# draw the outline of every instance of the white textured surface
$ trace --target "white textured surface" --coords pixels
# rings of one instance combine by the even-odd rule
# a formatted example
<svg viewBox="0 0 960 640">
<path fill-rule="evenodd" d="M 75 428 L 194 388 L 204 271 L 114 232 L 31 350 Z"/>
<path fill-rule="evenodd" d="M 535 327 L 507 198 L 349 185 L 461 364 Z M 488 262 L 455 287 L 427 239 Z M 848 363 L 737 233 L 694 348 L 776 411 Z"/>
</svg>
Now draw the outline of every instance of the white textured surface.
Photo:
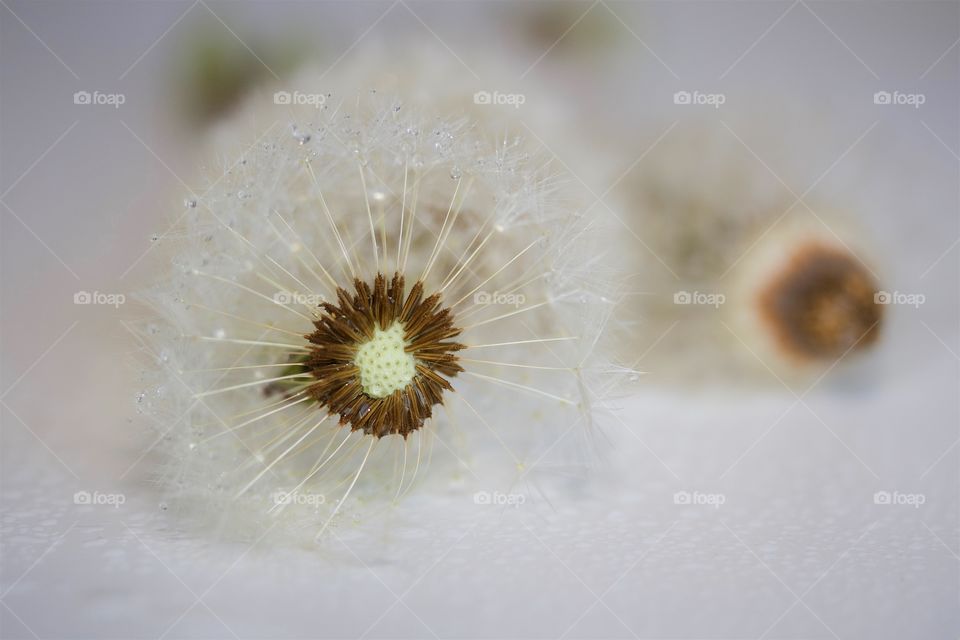
<svg viewBox="0 0 960 640">
<path fill-rule="evenodd" d="M 22 489 L 7 489 L 6 575 L 22 578 L 4 602 L 40 637 L 179 637 L 266 637 L 432 637 L 578 637 L 760 637 L 872 637 L 940 637 L 960 623 L 956 608 L 956 558 L 948 547 L 956 538 L 956 487 L 948 464 L 932 471 L 922 481 L 894 480 L 898 468 L 918 471 L 925 452 L 885 461 L 883 440 L 896 435 L 863 418 L 840 422 L 836 417 L 858 411 L 848 398 L 816 398 L 809 403 L 841 431 L 850 451 L 802 408 L 788 415 L 721 482 L 716 479 L 791 401 L 773 396 L 746 409 L 680 409 L 690 399 L 647 394 L 625 416 L 638 440 L 621 436 L 611 470 L 547 496 L 551 506 L 529 484 L 509 490 L 525 497 L 519 508 L 476 505 L 470 487 L 445 487 L 441 476 L 381 520 L 336 530 L 329 542 L 315 549 L 277 548 L 268 537 L 256 543 L 224 543 L 175 531 L 169 512 L 160 512 L 148 492 L 130 496 L 120 509 L 71 505 L 73 482 L 21 483 Z M 919 508 L 874 505 L 873 492 L 896 487 L 925 493 L 927 503 Z M 721 493 L 726 501 L 719 507 L 674 505 L 675 491 Z M 25 634 L 9 614 L 4 622 L 12 637 Z M 57 617 L 47 614 L 50 600 L 68 603 Z M 881 473 L 884 481 L 874 479 L 865 464 Z"/>
</svg>

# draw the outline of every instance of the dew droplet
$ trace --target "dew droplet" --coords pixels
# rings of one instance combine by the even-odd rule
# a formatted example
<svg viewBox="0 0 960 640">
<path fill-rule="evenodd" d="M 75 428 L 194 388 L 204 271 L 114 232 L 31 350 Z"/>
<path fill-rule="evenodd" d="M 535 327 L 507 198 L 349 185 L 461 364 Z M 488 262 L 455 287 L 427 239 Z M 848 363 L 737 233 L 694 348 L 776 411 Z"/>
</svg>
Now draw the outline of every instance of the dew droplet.
<svg viewBox="0 0 960 640">
<path fill-rule="evenodd" d="M 296 140 L 298 140 L 299 144 L 303 145 L 307 143 L 311 140 L 311 134 L 299 131 L 297 126 L 295 124 L 291 124 L 291 133 Z"/>
</svg>

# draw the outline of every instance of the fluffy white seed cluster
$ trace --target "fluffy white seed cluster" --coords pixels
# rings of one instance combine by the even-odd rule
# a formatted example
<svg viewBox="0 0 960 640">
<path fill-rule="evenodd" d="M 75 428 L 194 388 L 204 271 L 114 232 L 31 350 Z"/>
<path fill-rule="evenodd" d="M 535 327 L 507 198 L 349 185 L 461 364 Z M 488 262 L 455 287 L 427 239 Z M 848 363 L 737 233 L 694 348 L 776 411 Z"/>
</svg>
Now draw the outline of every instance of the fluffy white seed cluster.
<svg viewBox="0 0 960 640">
<path fill-rule="evenodd" d="M 602 222 L 579 213 L 584 207 L 543 153 L 521 137 L 488 134 L 471 121 L 430 116 L 420 105 L 369 88 L 337 94 L 320 74 L 305 73 L 294 84 L 300 92 L 322 96 L 321 105 L 277 105 L 269 95 L 260 96 L 217 132 L 217 163 L 206 188 L 187 200 L 178 231 L 162 243 L 174 268 L 146 297 L 159 318 L 143 328 L 146 351 L 153 361 L 139 403 L 159 429 L 165 500 L 224 525 L 223 518 L 239 518 L 235 530 L 272 525 L 280 515 L 296 524 L 340 523 L 347 513 L 362 517 L 362 506 L 398 498 L 427 475 L 421 468 L 452 424 L 456 424 L 456 458 L 437 456 L 430 473 L 459 475 L 465 463 L 483 487 L 516 480 L 527 463 L 582 464 L 582 440 L 567 435 L 583 433 L 603 395 L 596 377 L 620 374 L 599 360 L 596 349 L 614 302 L 615 280 L 604 261 Z M 307 340 L 322 301 L 336 302 L 337 288 L 352 289 L 354 278 L 370 283 L 376 273 L 403 273 L 409 286 L 421 279 L 427 295 L 439 291 L 463 332 L 462 372 L 423 429 L 408 439 L 388 436 L 378 441 L 339 425 L 310 399 Z M 408 379 L 412 362 L 401 356 L 396 326 L 378 336 L 358 357 L 371 396 L 385 395 Z M 396 371 L 376 368 L 399 360 Z"/>
</svg>

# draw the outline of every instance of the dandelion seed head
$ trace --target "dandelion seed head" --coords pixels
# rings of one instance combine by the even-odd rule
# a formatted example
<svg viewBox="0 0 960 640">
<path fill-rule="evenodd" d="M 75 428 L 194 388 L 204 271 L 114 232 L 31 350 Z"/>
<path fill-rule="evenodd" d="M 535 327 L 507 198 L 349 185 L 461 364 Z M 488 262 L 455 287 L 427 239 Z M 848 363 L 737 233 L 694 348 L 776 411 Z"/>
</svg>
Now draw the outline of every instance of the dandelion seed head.
<svg viewBox="0 0 960 640">
<path fill-rule="evenodd" d="M 573 213 L 583 206 L 542 150 L 525 138 L 487 132 L 472 119 L 439 115 L 387 92 L 337 93 L 315 72 L 297 78 L 299 90 L 325 96 L 321 107 L 289 108 L 254 101 L 215 131 L 210 179 L 163 247 L 174 267 L 146 297 L 162 319 L 155 334 L 143 335 L 147 354 L 164 353 L 144 375 L 153 420 L 165 435 L 158 445 L 166 462 L 160 470 L 169 503 L 215 519 L 221 530 L 265 528 L 282 520 L 294 531 L 351 521 L 373 506 L 399 498 L 423 480 L 437 441 L 456 425 L 462 458 L 477 464 L 491 451 L 515 475 L 517 462 L 549 454 L 577 457 L 555 441 L 557 431 L 581 424 L 603 391 L 589 387 L 599 335 L 609 317 L 615 282 L 603 261 L 597 221 Z M 463 464 L 433 460 L 430 466 Z"/>
</svg>

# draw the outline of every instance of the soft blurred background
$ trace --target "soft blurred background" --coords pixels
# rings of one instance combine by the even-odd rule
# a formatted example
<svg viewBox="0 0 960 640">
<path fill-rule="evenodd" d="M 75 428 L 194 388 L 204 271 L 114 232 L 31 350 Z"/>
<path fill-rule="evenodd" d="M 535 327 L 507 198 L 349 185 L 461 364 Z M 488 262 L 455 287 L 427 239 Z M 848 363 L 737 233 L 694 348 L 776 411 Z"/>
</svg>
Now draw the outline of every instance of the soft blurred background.
<svg viewBox="0 0 960 640">
<path fill-rule="evenodd" d="M 0 638 L 292 637 L 945 638 L 960 634 L 958 261 L 960 250 L 960 7 L 956 2 L 508 2 L 0 1 L 0 230 L 2 234 L 2 565 L 0 569 Z M 334 70 L 377 47 L 401 62 L 412 44 L 425 42 L 458 64 L 477 90 L 525 96 L 510 117 L 548 149 L 623 227 L 624 254 L 636 284 L 617 323 L 621 360 L 647 372 L 638 392 L 622 397 L 595 442 L 601 462 L 576 494 L 504 509 L 481 505 L 454 488 L 426 484 L 371 533 L 357 532 L 320 549 L 219 543 L 190 534 L 171 519 L 147 482 L 151 440 L 136 409 L 138 346 L 128 327 L 144 315 L 132 296 L 167 266 L 150 250 L 172 227 L 198 180 L 204 131 L 246 94 L 280 87 L 303 61 Z M 690 284 L 737 299 L 724 278 L 732 263 L 747 265 L 764 238 L 791 236 L 774 210 L 741 235 L 741 213 L 771 188 L 786 192 L 784 207 L 853 250 L 891 297 L 875 344 L 809 374 L 755 355 L 753 339 L 710 310 L 670 304 L 675 293 L 688 290 L 684 268 L 656 248 L 687 219 L 650 210 L 642 190 L 666 181 L 684 195 L 684 179 L 697 200 L 696 224 L 715 226 L 728 263 Z M 552 109 L 563 116 L 560 124 L 532 116 Z M 78 491 L 100 496 L 103 504 L 85 504 Z"/>
</svg>

